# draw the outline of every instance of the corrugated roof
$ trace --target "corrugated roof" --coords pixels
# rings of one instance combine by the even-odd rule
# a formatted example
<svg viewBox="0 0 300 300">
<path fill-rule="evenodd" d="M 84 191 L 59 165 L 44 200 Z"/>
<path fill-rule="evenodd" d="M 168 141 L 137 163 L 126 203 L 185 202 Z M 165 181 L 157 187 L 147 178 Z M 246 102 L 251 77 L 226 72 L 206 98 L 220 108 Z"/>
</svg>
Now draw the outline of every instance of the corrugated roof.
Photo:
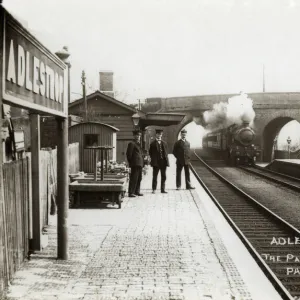
<svg viewBox="0 0 300 300">
<path fill-rule="evenodd" d="M 90 122 L 84 122 L 80 123 L 70 126 L 71 129 L 71 127 L 80 126 L 84 124 L 93 124 L 105 126 L 110 128 L 115 131 L 119 131 L 119 129 L 115 127 L 108 124 L 103 123 L 99 122 L 95 122 L 94 121 Z"/>
</svg>

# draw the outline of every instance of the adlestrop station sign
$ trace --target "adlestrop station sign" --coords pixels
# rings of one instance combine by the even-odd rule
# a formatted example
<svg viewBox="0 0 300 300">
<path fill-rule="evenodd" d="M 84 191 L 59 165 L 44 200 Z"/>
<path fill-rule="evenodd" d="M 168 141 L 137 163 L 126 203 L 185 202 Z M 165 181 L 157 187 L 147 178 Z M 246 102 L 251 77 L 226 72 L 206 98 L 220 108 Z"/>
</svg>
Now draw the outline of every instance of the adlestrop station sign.
<svg viewBox="0 0 300 300">
<path fill-rule="evenodd" d="M 56 56 L 47 49 L 17 21 L 1 7 L 1 22 L 2 24 L 1 37 L 3 45 L 2 53 L 3 57 L 2 66 L 2 93 L 3 101 L 8 104 L 15 105 L 33 110 L 42 113 L 66 117 L 67 115 L 67 78 L 68 74 L 66 65 Z"/>
</svg>

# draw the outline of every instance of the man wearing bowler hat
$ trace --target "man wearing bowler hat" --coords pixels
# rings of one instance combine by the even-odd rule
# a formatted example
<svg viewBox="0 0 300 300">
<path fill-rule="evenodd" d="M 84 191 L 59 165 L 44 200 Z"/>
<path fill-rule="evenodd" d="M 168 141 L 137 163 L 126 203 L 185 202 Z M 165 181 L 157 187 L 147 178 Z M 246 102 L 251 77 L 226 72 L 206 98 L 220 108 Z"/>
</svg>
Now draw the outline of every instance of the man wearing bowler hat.
<svg viewBox="0 0 300 300">
<path fill-rule="evenodd" d="M 180 139 L 174 144 L 173 153 L 177 160 L 176 162 L 177 166 L 176 171 L 176 186 L 178 191 L 181 187 L 181 172 L 184 167 L 185 175 L 186 189 L 194 189 L 190 182 L 190 173 L 189 169 L 190 157 L 190 144 L 186 139 L 187 132 L 184 128 L 181 132 L 181 139 Z"/>
<path fill-rule="evenodd" d="M 149 153 L 151 160 L 151 166 L 153 167 L 152 188 L 152 193 L 155 193 L 157 186 L 157 177 L 160 170 L 161 173 L 161 193 L 167 193 L 165 189 L 166 173 L 166 169 L 169 165 L 168 154 L 168 150 L 167 143 L 162 140 L 163 129 L 156 129 L 156 139 L 150 144 Z"/>
<path fill-rule="evenodd" d="M 129 183 L 129 188 L 128 192 L 130 197 L 142 196 L 144 195 L 140 193 L 140 186 L 142 178 L 142 169 L 144 165 L 144 162 L 142 149 L 140 141 L 141 139 L 141 131 L 139 130 L 134 130 L 133 132 L 134 140 L 128 144 L 126 154 L 129 165 L 131 169 Z"/>
</svg>

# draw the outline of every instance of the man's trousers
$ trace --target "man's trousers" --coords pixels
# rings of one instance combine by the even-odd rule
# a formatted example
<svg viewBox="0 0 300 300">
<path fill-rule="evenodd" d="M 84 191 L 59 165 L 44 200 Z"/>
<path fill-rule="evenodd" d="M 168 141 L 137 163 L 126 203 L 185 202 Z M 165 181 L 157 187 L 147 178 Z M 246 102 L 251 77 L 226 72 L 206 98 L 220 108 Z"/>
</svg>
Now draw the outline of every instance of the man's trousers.
<svg viewBox="0 0 300 300">
<path fill-rule="evenodd" d="M 129 188 L 128 193 L 131 194 L 139 194 L 140 192 L 140 186 L 142 178 L 142 167 L 140 166 L 133 166 L 132 168 L 131 166 L 131 171 L 129 181 Z"/>
<path fill-rule="evenodd" d="M 185 176 L 186 188 L 190 188 L 191 185 L 190 180 L 190 176 L 189 165 L 184 165 L 177 163 L 176 174 L 176 187 L 179 188 L 181 187 L 181 173 L 183 168 L 184 168 L 185 174 Z"/>
<path fill-rule="evenodd" d="M 167 168 L 166 164 L 161 164 L 158 166 L 153 166 L 153 171 L 152 186 L 152 190 L 156 190 L 157 186 L 157 179 L 159 171 L 161 172 L 161 191 L 165 191 L 166 173 L 166 168 Z"/>
</svg>

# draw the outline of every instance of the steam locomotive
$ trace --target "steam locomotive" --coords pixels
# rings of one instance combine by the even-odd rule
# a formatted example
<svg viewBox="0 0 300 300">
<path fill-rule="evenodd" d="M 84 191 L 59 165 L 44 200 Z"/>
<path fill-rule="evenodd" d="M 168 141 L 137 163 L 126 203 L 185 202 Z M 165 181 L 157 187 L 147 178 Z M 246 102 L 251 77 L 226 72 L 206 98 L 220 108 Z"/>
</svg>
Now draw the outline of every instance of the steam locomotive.
<svg viewBox="0 0 300 300">
<path fill-rule="evenodd" d="M 256 160 L 261 154 L 261 150 L 253 144 L 255 137 L 255 133 L 253 129 L 249 125 L 249 123 L 245 122 L 241 125 L 234 124 L 226 128 L 211 132 L 207 134 L 203 137 L 202 143 L 203 149 L 208 150 L 220 158 L 224 159 L 228 164 L 233 165 L 254 165 Z"/>
</svg>

